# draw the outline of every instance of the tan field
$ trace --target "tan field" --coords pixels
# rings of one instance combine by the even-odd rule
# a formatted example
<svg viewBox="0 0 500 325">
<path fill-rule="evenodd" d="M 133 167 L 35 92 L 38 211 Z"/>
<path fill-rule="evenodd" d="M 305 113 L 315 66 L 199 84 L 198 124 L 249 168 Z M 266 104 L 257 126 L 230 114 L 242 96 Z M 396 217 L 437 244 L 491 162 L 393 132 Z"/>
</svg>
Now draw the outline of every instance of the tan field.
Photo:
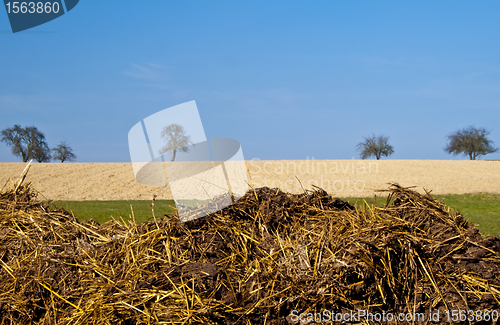
<svg viewBox="0 0 500 325">
<path fill-rule="evenodd" d="M 415 186 L 418 191 L 430 190 L 435 194 L 489 193 L 500 194 L 500 161 L 476 161 L 394 160 L 290 160 L 286 161 L 247 161 L 246 164 L 250 177 L 249 183 L 256 188 L 261 186 L 278 187 L 287 192 L 298 193 L 315 185 L 338 197 L 362 197 L 373 196 L 375 189 L 387 188 L 388 183 L 396 182 L 403 186 Z M 173 199 L 169 186 L 151 186 L 139 184 L 135 179 L 131 163 L 33 163 L 26 179 L 47 199 L 60 200 L 149 200 L 156 194 L 158 199 Z M 17 178 L 23 171 L 26 163 L 0 163 L 0 186 L 4 185 L 10 178 Z"/>
</svg>

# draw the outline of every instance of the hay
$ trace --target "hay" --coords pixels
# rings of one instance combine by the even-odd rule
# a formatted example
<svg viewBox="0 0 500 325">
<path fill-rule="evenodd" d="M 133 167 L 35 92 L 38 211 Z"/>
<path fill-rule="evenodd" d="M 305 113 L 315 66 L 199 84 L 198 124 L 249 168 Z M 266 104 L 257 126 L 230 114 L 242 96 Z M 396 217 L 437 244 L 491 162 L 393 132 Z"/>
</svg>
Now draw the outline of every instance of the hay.
<svg viewBox="0 0 500 325">
<path fill-rule="evenodd" d="M 0 194 L 0 324 L 295 324 L 291 311 L 306 312 L 368 310 L 372 312 L 419 312 L 455 310 L 498 310 L 500 298 L 500 237 L 483 237 L 460 214 L 452 212 L 428 195 L 424 196 L 395 184 L 390 187 L 388 201 L 384 208 L 368 207 L 360 211 L 348 203 L 333 198 L 321 189 L 298 195 L 284 193 L 277 189 L 262 188 L 250 191 L 234 205 L 206 217 L 181 224 L 176 214 L 138 225 L 131 220 L 114 220 L 100 225 L 90 221 L 81 223 L 70 212 L 41 203 L 29 185 L 19 185 Z M 373 323 L 361 319 L 359 323 Z"/>
</svg>

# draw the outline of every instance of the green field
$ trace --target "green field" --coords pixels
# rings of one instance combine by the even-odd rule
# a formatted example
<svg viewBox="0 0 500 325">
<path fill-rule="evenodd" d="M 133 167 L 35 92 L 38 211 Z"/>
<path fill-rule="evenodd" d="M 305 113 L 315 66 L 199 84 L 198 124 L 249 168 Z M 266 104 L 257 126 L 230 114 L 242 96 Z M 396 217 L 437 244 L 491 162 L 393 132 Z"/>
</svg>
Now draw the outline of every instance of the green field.
<svg viewBox="0 0 500 325">
<path fill-rule="evenodd" d="M 463 195 L 435 195 L 434 197 L 453 209 L 459 211 L 471 222 L 478 225 L 480 232 L 484 235 L 500 235 L 500 194 L 465 194 Z M 153 217 L 151 205 L 151 201 L 55 201 L 54 204 L 65 207 L 67 210 L 71 210 L 79 220 L 93 219 L 100 223 L 110 220 L 112 216 L 120 220 L 120 216 L 125 220 L 131 217 L 133 212 L 136 222 L 143 222 Z M 154 211 L 156 218 L 161 218 L 167 213 L 175 213 L 175 203 L 171 200 L 155 200 Z M 365 199 L 368 204 L 374 204 L 378 206 L 385 204 L 385 197 Z M 363 206 L 363 199 L 353 198 L 347 198 L 346 200 L 359 206 Z"/>
<path fill-rule="evenodd" d="M 460 211 L 465 217 L 468 220 L 474 224 L 477 224 L 480 230 L 483 235 L 500 235 L 500 195 L 488 194 L 466 194 L 462 195 L 436 195 L 435 197 L 454 209 Z"/>
<path fill-rule="evenodd" d="M 500 194 L 463 194 L 459 195 L 433 195 L 434 198 L 442 202 L 447 206 L 456 211 L 458 211 L 469 221 L 477 226 L 483 235 L 500 235 Z M 379 197 L 377 198 L 373 198 L 365 199 L 368 204 L 374 204 L 378 206 L 384 205 L 386 201 L 386 197 Z M 345 199 L 352 204 L 363 206 L 363 199 L 351 198 Z"/>
<path fill-rule="evenodd" d="M 126 220 L 132 217 L 132 212 L 136 222 L 144 222 L 153 217 L 153 213 L 151 204 L 151 200 L 146 201 L 142 200 L 133 200 L 129 201 L 54 201 L 53 204 L 64 207 L 67 210 L 72 211 L 77 218 L 81 221 L 92 219 L 100 223 L 110 220 L 113 217 L 119 220 L 121 216 L 125 221 Z M 175 213 L 175 204 L 173 200 L 156 200 L 154 206 L 155 217 L 159 219 L 163 217 L 167 213 Z"/>
</svg>

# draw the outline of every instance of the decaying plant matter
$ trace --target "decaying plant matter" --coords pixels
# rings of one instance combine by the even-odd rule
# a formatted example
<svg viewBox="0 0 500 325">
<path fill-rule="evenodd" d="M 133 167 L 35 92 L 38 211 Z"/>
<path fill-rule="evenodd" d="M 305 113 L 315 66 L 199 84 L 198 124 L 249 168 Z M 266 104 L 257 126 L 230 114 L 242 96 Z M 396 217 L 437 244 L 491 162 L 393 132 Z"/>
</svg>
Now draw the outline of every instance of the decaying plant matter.
<svg viewBox="0 0 500 325">
<path fill-rule="evenodd" d="M 500 310 L 500 237 L 483 237 L 458 213 L 452 212 L 433 198 L 396 185 L 390 186 L 387 204 L 383 208 L 369 207 L 359 210 L 345 201 L 333 198 L 321 189 L 298 195 L 287 194 L 278 189 L 262 188 L 250 191 L 233 205 L 212 215 L 182 224 L 176 215 L 167 215 L 164 219 L 137 224 L 132 220 L 115 220 L 100 225 L 91 221 L 79 222 L 69 211 L 42 203 L 31 186 L 19 183 L 0 194 L 0 324 L 293 324 L 292 312 L 369 310 L 373 312 L 421 312 L 454 310 Z M 371 323 L 368 319 L 358 323 Z"/>
</svg>

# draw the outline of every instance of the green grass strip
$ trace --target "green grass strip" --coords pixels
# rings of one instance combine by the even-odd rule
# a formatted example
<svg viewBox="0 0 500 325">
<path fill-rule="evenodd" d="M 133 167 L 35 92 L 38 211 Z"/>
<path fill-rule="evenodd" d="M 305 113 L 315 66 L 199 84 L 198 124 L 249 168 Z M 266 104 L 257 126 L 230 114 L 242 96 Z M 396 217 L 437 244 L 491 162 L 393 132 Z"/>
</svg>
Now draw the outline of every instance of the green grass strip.
<svg viewBox="0 0 500 325">
<path fill-rule="evenodd" d="M 500 235 L 500 194 L 464 194 L 462 195 L 435 195 L 434 197 L 453 209 L 461 212 L 467 220 L 477 225 L 482 235 Z"/>
<path fill-rule="evenodd" d="M 67 210 L 72 211 L 75 216 L 81 221 L 92 219 L 100 223 L 104 223 L 114 217 L 119 220 L 120 216 L 125 220 L 129 219 L 132 215 L 132 209 L 137 223 L 144 222 L 153 217 L 151 205 L 152 201 L 136 200 L 131 200 L 129 201 L 54 201 L 53 204 L 64 207 Z M 167 213 L 175 213 L 175 204 L 173 200 L 155 200 L 154 210 L 156 218 L 160 219 Z"/>
<path fill-rule="evenodd" d="M 462 213 L 466 219 L 474 224 L 478 225 L 480 232 L 484 235 L 500 235 L 500 194 L 463 194 L 459 195 L 434 195 L 435 198 L 453 209 Z M 130 201 L 54 201 L 53 203 L 59 206 L 63 206 L 68 210 L 72 211 L 79 220 L 83 220 L 92 219 L 100 223 L 110 220 L 112 216 L 119 219 L 120 216 L 127 220 L 132 214 L 131 205 L 133 209 L 136 222 L 144 222 L 152 217 L 151 201 L 132 200 Z M 156 218 L 162 218 L 166 213 L 175 213 L 175 205 L 173 200 L 156 200 L 154 209 Z M 385 197 L 374 197 L 370 198 L 365 198 L 368 204 L 373 204 L 377 206 L 381 206 L 385 204 Z M 363 199 L 357 198 L 344 198 L 344 200 L 362 207 L 363 205 Z"/>
<path fill-rule="evenodd" d="M 482 236 L 491 235 L 500 235 L 500 194 L 460 194 L 458 195 L 433 195 L 434 198 L 442 202 L 449 207 L 456 211 L 458 211 L 470 222 L 478 227 Z M 373 197 L 371 198 L 364 198 L 369 205 L 382 206 L 386 203 L 386 197 Z M 360 207 L 363 207 L 363 198 L 346 198 L 347 201 Z"/>
</svg>

